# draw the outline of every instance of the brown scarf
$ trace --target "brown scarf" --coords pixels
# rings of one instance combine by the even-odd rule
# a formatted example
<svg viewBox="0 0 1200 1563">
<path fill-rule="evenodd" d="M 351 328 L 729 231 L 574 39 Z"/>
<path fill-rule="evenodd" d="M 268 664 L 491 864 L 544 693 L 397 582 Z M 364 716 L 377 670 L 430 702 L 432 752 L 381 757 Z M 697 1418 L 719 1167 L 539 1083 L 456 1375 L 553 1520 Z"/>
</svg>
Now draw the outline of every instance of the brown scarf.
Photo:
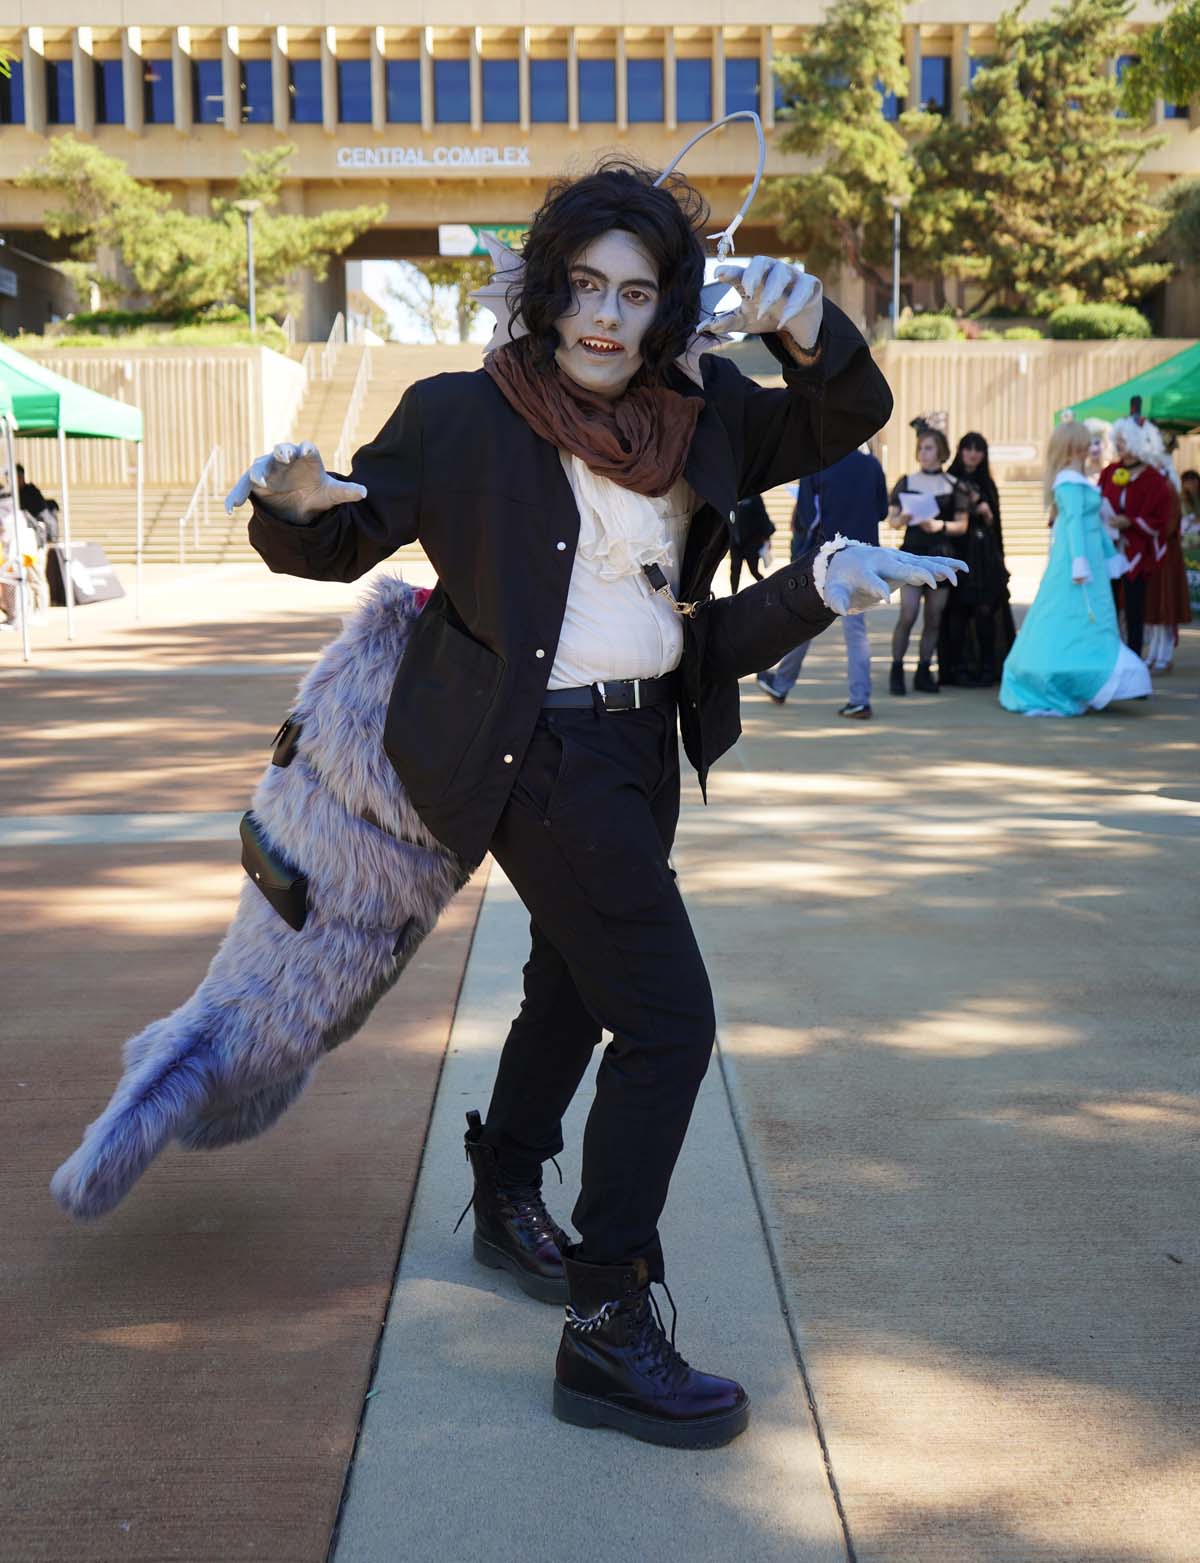
<svg viewBox="0 0 1200 1563">
<path fill-rule="evenodd" d="M 647 497 L 665 496 L 681 477 L 703 401 L 663 387 L 635 387 L 613 401 L 574 385 L 554 364 L 548 371 L 538 366 L 527 338 L 497 348 L 483 364 L 505 397 L 537 435 L 579 457 L 594 473 Z"/>
</svg>

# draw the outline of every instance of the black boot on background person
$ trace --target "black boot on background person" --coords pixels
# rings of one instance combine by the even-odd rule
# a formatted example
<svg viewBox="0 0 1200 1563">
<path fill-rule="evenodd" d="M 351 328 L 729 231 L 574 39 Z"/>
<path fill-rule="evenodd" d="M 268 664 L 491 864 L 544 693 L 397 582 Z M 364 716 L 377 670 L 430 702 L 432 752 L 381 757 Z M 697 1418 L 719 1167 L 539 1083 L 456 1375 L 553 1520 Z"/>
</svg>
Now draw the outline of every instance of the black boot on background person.
<svg viewBox="0 0 1200 1563">
<path fill-rule="evenodd" d="M 473 1246 L 475 1260 L 488 1268 L 508 1270 L 526 1294 L 544 1302 L 565 1305 L 568 1297 L 561 1252 L 570 1240 L 549 1214 L 542 1199 L 540 1181 L 511 1185 L 500 1176 L 495 1150 L 481 1141 L 482 1124 L 479 1112 L 473 1109 L 466 1114 L 468 1127 L 463 1142 L 474 1177 L 474 1193 L 467 1209 L 474 1208 L 475 1226 Z"/>
<path fill-rule="evenodd" d="M 892 661 L 889 677 L 889 692 L 893 695 L 905 696 L 907 692 L 903 664 L 902 662 Z"/>
<path fill-rule="evenodd" d="M 570 1299 L 556 1366 L 553 1409 L 558 1419 L 582 1427 L 610 1427 L 652 1444 L 692 1449 L 721 1447 L 746 1429 L 751 1403 L 744 1389 L 733 1380 L 708 1375 L 691 1368 L 674 1348 L 674 1304 L 671 1338 L 666 1335 L 650 1291 L 650 1266 L 644 1257 L 616 1265 L 592 1265 L 573 1259 L 568 1251 L 564 1260 Z"/>
<path fill-rule="evenodd" d="M 933 674 L 929 663 L 919 663 L 913 681 L 913 687 L 915 691 L 927 693 L 939 693 L 939 685 Z"/>
</svg>

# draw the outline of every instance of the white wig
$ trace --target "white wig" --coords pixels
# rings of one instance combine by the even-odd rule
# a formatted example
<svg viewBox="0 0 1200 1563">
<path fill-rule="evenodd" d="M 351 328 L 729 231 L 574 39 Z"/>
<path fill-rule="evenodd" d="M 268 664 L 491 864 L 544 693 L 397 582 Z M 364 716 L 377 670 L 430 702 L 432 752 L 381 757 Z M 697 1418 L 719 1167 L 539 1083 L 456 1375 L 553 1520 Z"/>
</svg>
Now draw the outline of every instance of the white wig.
<svg viewBox="0 0 1200 1563">
<path fill-rule="evenodd" d="M 1147 420 L 1140 424 L 1132 417 L 1125 417 L 1113 422 L 1111 433 L 1114 444 L 1124 449 L 1125 453 L 1136 461 L 1158 467 L 1165 453 L 1160 432 L 1156 426 Z"/>
</svg>

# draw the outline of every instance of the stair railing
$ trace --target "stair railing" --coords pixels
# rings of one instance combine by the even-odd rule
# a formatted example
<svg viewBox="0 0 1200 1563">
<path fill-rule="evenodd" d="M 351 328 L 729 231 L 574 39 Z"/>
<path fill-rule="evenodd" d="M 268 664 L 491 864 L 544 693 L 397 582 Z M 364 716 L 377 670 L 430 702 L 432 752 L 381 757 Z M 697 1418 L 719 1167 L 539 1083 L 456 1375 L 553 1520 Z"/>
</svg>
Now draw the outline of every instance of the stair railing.
<svg viewBox="0 0 1200 1563">
<path fill-rule="evenodd" d="M 326 380 L 332 378 L 339 348 L 347 342 L 345 316 L 340 310 L 336 315 L 322 352 L 322 378 Z"/>
<path fill-rule="evenodd" d="M 204 464 L 186 509 L 178 521 L 178 552 L 180 565 L 185 564 L 185 542 L 187 525 L 191 523 L 193 531 L 193 544 L 198 550 L 200 539 L 200 512 L 202 507 L 204 526 L 208 524 L 210 498 L 216 499 L 217 495 L 221 449 L 220 445 L 214 445 Z"/>
<path fill-rule="evenodd" d="M 353 450 L 353 444 L 359 416 L 366 398 L 367 388 L 372 376 L 371 353 L 369 347 L 363 347 L 361 360 L 351 389 L 351 393 L 338 442 L 333 454 L 331 469 L 336 472 L 348 472 Z"/>
</svg>

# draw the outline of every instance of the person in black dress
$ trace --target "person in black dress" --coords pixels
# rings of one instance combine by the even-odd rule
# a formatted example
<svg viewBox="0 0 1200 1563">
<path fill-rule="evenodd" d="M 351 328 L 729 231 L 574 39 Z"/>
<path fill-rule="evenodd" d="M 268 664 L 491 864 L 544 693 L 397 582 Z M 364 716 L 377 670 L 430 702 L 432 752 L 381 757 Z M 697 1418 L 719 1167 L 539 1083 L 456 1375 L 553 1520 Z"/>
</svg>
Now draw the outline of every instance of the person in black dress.
<svg viewBox="0 0 1200 1563">
<path fill-rule="evenodd" d="M 946 473 L 965 485 L 972 498 L 966 532 L 959 538 L 955 551 L 971 568 L 950 591 L 938 641 L 939 679 L 945 685 L 993 686 L 1015 637 L 1008 586 L 1009 574 L 1005 564 L 999 493 L 990 472 L 988 443 L 982 434 L 973 431 L 963 436 Z"/>
</svg>

